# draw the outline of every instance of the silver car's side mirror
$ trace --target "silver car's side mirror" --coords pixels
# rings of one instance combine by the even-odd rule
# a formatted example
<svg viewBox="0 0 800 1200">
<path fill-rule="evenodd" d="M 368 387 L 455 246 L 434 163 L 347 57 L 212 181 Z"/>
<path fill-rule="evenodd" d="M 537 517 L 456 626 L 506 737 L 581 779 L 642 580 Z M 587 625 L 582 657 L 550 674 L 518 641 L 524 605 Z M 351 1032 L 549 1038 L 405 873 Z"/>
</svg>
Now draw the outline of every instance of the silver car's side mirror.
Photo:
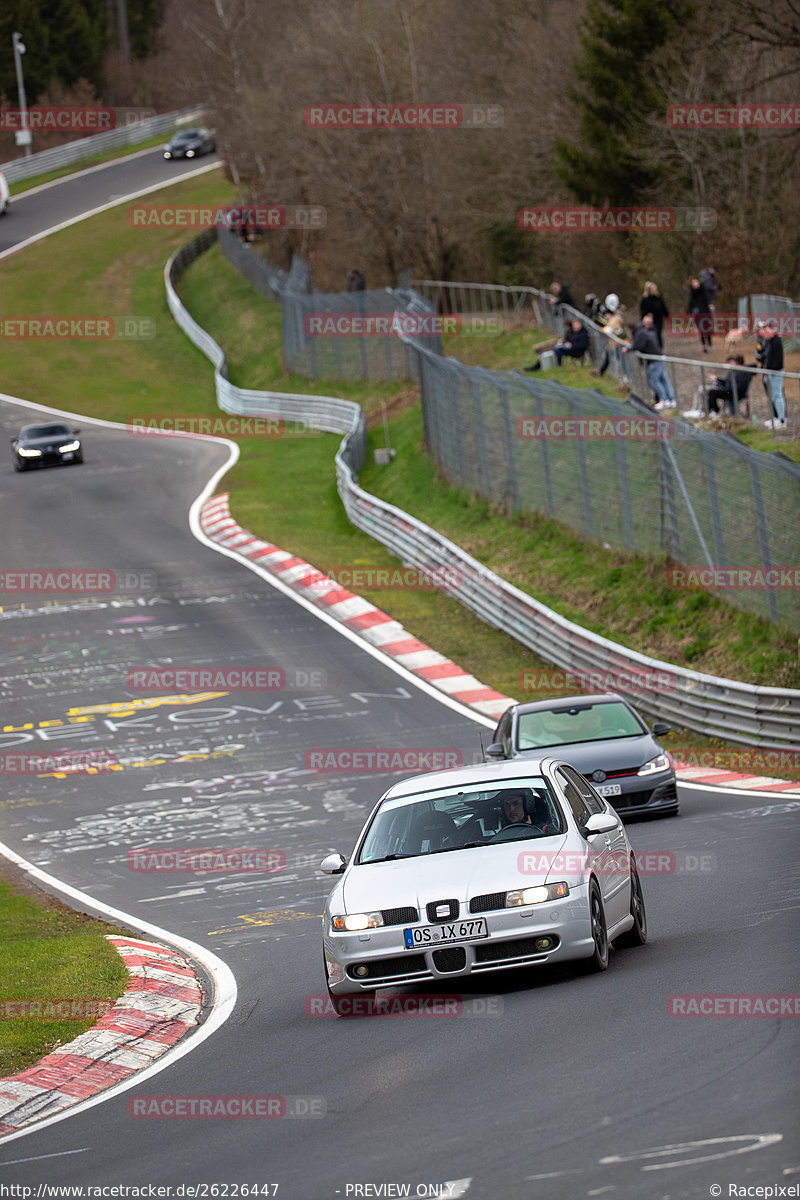
<svg viewBox="0 0 800 1200">
<path fill-rule="evenodd" d="M 324 874 L 335 875 L 343 873 L 347 864 L 346 859 L 338 852 L 334 852 L 325 857 L 320 865 L 320 869 Z"/>
<path fill-rule="evenodd" d="M 502 743 L 492 743 L 487 748 L 485 752 L 487 759 L 505 759 L 505 750 Z"/>
<path fill-rule="evenodd" d="M 609 833 L 617 829 L 618 825 L 617 819 L 609 813 L 599 813 L 591 815 L 582 827 L 585 836 L 589 836 L 597 834 Z"/>
</svg>

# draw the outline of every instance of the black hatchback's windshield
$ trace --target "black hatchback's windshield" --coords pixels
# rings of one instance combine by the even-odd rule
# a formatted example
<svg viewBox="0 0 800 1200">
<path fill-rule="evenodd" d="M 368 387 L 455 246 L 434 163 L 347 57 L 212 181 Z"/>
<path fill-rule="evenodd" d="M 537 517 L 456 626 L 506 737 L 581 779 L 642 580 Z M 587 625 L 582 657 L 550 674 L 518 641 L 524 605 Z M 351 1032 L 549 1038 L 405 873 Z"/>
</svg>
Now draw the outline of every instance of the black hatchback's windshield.
<svg viewBox="0 0 800 1200">
<path fill-rule="evenodd" d="M 647 731 L 633 712 L 623 702 L 605 702 L 593 704 L 576 705 L 566 709 L 536 711 L 519 714 L 516 737 L 518 750 L 523 750 L 642 735 Z"/>
<path fill-rule="evenodd" d="M 28 441 L 46 437 L 59 437 L 70 434 L 68 428 L 62 424 L 51 424 L 40 426 L 32 426 L 24 428 L 20 434 L 20 441 Z"/>
<path fill-rule="evenodd" d="M 495 785 L 481 784 L 461 789 L 450 789 L 386 800 L 373 819 L 357 860 L 359 864 L 364 864 L 496 844 L 509 840 L 551 836 L 564 832 L 564 822 L 559 807 L 546 780 L 540 776 L 504 781 Z"/>
<path fill-rule="evenodd" d="M 180 143 L 188 141 L 192 141 L 202 136 L 202 130 L 197 129 L 183 131 L 177 134 L 172 139 L 174 143 Z"/>
</svg>

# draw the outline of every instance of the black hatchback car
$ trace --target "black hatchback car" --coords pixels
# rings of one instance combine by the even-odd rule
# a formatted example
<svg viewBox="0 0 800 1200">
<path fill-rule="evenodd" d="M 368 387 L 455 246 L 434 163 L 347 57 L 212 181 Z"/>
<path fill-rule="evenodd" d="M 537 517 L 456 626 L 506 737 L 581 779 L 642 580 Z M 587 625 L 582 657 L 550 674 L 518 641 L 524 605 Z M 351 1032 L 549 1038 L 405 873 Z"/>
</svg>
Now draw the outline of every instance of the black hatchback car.
<svg viewBox="0 0 800 1200">
<path fill-rule="evenodd" d="M 64 423 L 51 423 L 46 425 L 31 425 L 22 428 L 18 436 L 11 439 L 12 450 L 15 469 L 20 472 L 31 467 L 67 463 L 83 463 L 83 451 L 78 429 L 71 430 Z"/>
<path fill-rule="evenodd" d="M 486 751 L 488 757 L 498 759 L 539 758 L 545 748 L 577 769 L 623 818 L 630 816 L 665 816 L 679 813 L 673 760 L 655 738 L 671 732 L 668 725 L 657 721 L 651 731 L 631 704 L 618 693 L 605 693 L 597 695 L 577 696 L 514 705 L 505 712 L 496 729 L 493 742 Z"/>
<path fill-rule="evenodd" d="M 189 158 L 198 157 L 204 154 L 216 152 L 216 144 L 213 136 L 208 129 L 201 127 L 181 131 L 175 134 L 165 148 L 163 156 L 166 159 Z"/>
</svg>

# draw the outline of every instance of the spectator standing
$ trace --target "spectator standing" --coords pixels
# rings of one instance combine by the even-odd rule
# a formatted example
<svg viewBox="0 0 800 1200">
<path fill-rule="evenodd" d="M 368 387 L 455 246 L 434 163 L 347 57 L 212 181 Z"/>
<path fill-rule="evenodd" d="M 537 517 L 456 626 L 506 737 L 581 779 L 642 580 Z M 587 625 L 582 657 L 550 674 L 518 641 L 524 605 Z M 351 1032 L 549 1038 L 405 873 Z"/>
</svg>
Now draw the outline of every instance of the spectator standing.
<svg viewBox="0 0 800 1200">
<path fill-rule="evenodd" d="M 353 292 L 364 291 L 366 287 L 365 277 L 359 269 L 351 268 L 348 273 L 347 280 L 347 292 Z"/>
<path fill-rule="evenodd" d="M 647 281 L 644 286 L 643 294 L 639 304 L 642 319 L 648 312 L 653 315 L 654 328 L 660 345 L 663 350 L 663 329 L 665 320 L 670 316 L 669 311 L 656 283 L 652 281 Z"/>
<path fill-rule="evenodd" d="M 764 322 L 758 321 L 756 324 L 756 335 L 755 360 L 756 366 L 764 369 L 768 346 L 767 339 L 764 335 L 764 332 L 767 327 Z M 771 394 L 769 377 L 762 373 L 761 378 L 762 383 L 767 399 L 771 401 Z"/>
<path fill-rule="evenodd" d="M 617 294 L 611 293 L 605 297 L 603 305 L 607 315 L 604 328 L 607 335 L 612 335 L 624 342 L 626 338 L 626 329 L 624 319 L 624 309 L 621 305 Z M 609 366 L 611 352 L 618 356 L 622 348 L 609 336 L 608 341 L 600 367 L 591 371 L 592 375 L 597 378 L 602 378 Z M 623 367 L 623 374 L 627 379 L 627 373 Z"/>
<path fill-rule="evenodd" d="M 647 313 L 636 327 L 631 348 L 635 352 L 650 356 L 658 356 L 647 362 L 646 369 L 648 383 L 658 398 L 655 406 L 657 410 L 676 408 L 675 395 L 666 370 L 660 344 L 654 330 L 654 322 L 652 313 Z"/>
<path fill-rule="evenodd" d="M 775 329 L 767 325 L 763 330 L 763 336 L 766 340 L 766 354 L 764 362 L 764 369 L 773 373 L 768 376 L 771 402 L 774 415 L 772 420 L 767 419 L 764 424 L 771 429 L 786 428 L 786 406 L 783 388 L 783 379 L 784 357 L 782 340 Z"/>
<path fill-rule="evenodd" d="M 687 307 L 687 312 L 695 318 L 700 337 L 703 352 L 710 351 L 712 347 L 712 338 L 711 334 L 712 322 L 711 314 L 714 310 L 713 304 L 710 300 L 707 292 L 698 277 L 692 277 L 689 282 L 689 295 Z"/>
<path fill-rule="evenodd" d="M 573 308 L 577 307 L 568 286 L 554 281 L 550 286 L 551 295 L 549 302 L 554 308 L 556 316 L 560 315 L 562 306 L 567 305 Z"/>
<path fill-rule="evenodd" d="M 705 289 L 713 311 L 715 304 L 715 299 L 719 286 L 716 273 L 716 268 L 712 266 L 708 266 L 701 269 L 699 277 L 699 281 Z"/>
</svg>

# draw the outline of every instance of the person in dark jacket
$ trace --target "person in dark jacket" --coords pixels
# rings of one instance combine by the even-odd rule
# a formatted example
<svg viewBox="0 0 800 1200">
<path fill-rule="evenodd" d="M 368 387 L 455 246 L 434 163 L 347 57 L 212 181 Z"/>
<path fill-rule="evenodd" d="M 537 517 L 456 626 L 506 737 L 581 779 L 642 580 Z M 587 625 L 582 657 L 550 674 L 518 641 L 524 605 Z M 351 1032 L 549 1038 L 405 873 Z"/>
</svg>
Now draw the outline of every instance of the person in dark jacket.
<svg viewBox="0 0 800 1200">
<path fill-rule="evenodd" d="M 589 335 L 587 330 L 578 319 L 571 321 L 571 330 L 563 341 L 559 341 L 554 347 L 558 366 L 562 365 L 562 358 L 566 356 L 581 359 L 585 354 L 589 345 Z"/>
<path fill-rule="evenodd" d="M 766 355 L 764 361 L 764 369 L 774 373 L 767 376 L 769 383 L 771 400 L 774 416 L 772 420 L 766 420 L 766 426 L 773 429 L 786 427 L 786 404 L 783 389 L 783 379 L 784 357 L 782 340 L 775 329 L 766 324 L 762 331 L 762 335 L 766 342 Z"/>
<path fill-rule="evenodd" d="M 654 328 L 660 344 L 663 350 L 663 328 L 665 320 L 669 317 L 669 311 L 656 283 L 652 281 L 646 281 L 640 304 L 640 314 L 642 318 L 648 313 L 653 314 Z"/>
<path fill-rule="evenodd" d="M 675 395 L 664 364 L 661 347 L 654 329 L 654 321 L 652 313 L 647 313 L 636 327 L 630 349 L 635 352 L 653 357 L 646 364 L 646 372 L 648 383 L 658 398 L 656 406 L 659 410 L 676 407 Z M 622 352 L 627 352 L 625 347 Z"/>
<path fill-rule="evenodd" d="M 714 310 L 714 306 L 710 299 L 706 290 L 697 277 L 692 277 L 689 282 L 690 287 L 687 308 L 687 312 L 694 316 L 700 336 L 702 349 L 704 353 L 711 350 L 712 344 L 711 330 L 712 326 L 711 314 Z"/>
<path fill-rule="evenodd" d="M 560 312 L 562 304 L 575 308 L 577 307 L 568 286 L 554 281 L 550 286 L 551 297 L 549 301 L 554 308 L 557 316 Z"/>
<path fill-rule="evenodd" d="M 731 415 L 736 415 L 737 404 L 746 398 L 752 377 L 749 371 L 743 370 L 736 371 L 736 366 L 744 366 L 744 359 L 742 355 L 730 357 L 725 361 L 732 366 L 724 379 L 720 381 L 715 376 L 712 382 L 713 386 L 708 390 L 707 395 L 710 413 L 719 415 L 719 400 L 724 400 Z"/>
<path fill-rule="evenodd" d="M 366 287 L 366 283 L 364 275 L 359 269 L 351 268 L 347 277 L 347 288 L 348 292 L 364 291 Z"/>
</svg>

